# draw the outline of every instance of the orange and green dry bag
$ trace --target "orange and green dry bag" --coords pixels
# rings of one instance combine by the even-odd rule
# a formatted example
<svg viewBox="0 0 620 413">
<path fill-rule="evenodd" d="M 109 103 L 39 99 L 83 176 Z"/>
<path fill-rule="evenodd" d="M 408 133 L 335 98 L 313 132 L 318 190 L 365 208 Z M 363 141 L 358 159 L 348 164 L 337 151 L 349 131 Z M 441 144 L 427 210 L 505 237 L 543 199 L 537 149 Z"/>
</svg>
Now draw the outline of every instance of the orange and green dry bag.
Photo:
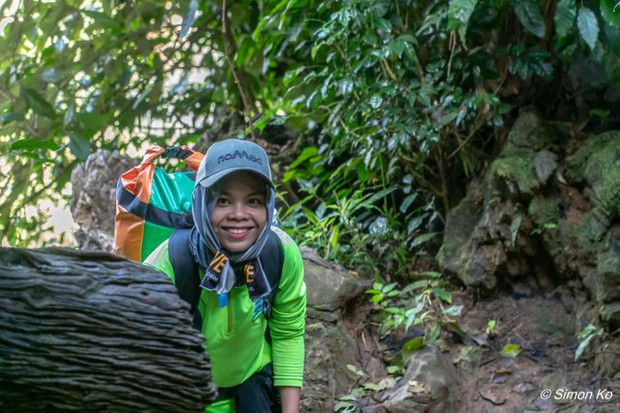
<svg viewBox="0 0 620 413">
<path fill-rule="evenodd" d="M 117 185 L 115 225 L 115 252 L 130 259 L 141 262 L 164 241 L 168 239 L 174 229 L 189 228 L 193 225 L 191 206 L 196 173 L 204 155 L 186 146 L 177 146 L 164 149 L 158 146 L 150 146 L 141 163 L 120 176 Z M 190 171 L 178 171 L 169 174 L 163 168 L 156 166 L 155 162 L 159 157 L 180 159 L 189 167 Z"/>
</svg>

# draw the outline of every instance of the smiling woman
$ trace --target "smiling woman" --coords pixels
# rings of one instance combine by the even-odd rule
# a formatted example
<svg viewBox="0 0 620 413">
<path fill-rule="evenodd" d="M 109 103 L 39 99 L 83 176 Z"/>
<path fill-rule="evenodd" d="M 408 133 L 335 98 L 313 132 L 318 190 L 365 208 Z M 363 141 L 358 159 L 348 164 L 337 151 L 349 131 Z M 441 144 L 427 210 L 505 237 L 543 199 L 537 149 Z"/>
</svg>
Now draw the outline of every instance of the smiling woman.
<svg viewBox="0 0 620 413">
<path fill-rule="evenodd" d="M 175 233 L 149 256 L 145 263 L 163 271 L 174 281 L 182 295 L 186 285 L 194 283 L 198 293 L 191 301 L 195 324 L 202 332 L 213 363 L 214 381 L 220 388 L 221 400 L 209 408 L 208 412 L 264 412 L 281 411 L 294 413 L 299 411 L 304 361 L 304 340 L 306 291 L 303 278 L 303 264 L 298 247 L 288 235 L 274 226 L 275 194 L 268 157 L 264 149 L 255 143 L 236 139 L 228 139 L 213 144 L 208 150 L 198 169 L 192 201 L 193 228 L 183 245 Z M 190 271 L 179 264 L 180 249 L 194 264 L 195 282 Z"/>
</svg>

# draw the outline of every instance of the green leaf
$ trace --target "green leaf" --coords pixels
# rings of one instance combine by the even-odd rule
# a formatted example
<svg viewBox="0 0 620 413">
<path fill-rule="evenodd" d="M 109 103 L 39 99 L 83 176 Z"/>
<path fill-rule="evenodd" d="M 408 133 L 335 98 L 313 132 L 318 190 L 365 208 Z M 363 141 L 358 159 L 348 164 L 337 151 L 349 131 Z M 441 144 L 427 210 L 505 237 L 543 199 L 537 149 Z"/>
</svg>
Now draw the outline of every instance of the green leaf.
<svg viewBox="0 0 620 413">
<path fill-rule="evenodd" d="M 576 349 L 575 356 L 574 360 L 577 361 L 581 356 L 591 341 L 594 337 L 593 335 L 587 337 L 582 341 L 579 344 L 578 348 Z"/>
<path fill-rule="evenodd" d="M 435 288 L 431 290 L 433 294 L 441 300 L 447 303 L 452 303 L 452 297 L 451 293 L 446 290 L 442 288 Z"/>
<path fill-rule="evenodd" d="M 409 43 L 415 45 L 418 43 L 416 38 L 413 35 L 409 34 L 403 34 L 399 36 L 398 37 L 397 39 L 402 41 L 406 43 Z M 476 2 L 479 0 L 471 0 Z"/>
<path fill-rule="evenodd" d="M 370 178 L 370 174 L 368 170 L 365 165 L 361 162 L 356 166 L 356 171 L 358 178 L 360 182 L 364 182 L 368 180 Z"/>
<path fill-rule="evenodd" d="M 422 337 L 415 337 L 406 342 L 403 346 L 402 349 L 403 352 L 415 352 L 423 348 L 424 344 L 424 338 Z"/>
<path fill-rule="evenodd" d="M 52 118 L 52 119 L 56 117 L 55 111 L 51 104 L 42 96 L 35 90 L 30 88 L 22 87 L 21 90 L 21 95 L 25 102 L 28 107 L 38 114 L 45 117 Z"/>
<path fill-rule="evenodd" d="M 410 248 L 414 248 L 422 244 L 427 242 L 433 238 L 437 235 L 437 232 L 432 232 L 430 233 L 426 233 L 419 236 L 414 239 L 411 243 Z"/>
<path fill-rule="evenodd" d="M 76 120 L 78 121 L 80 126 L 84 131 L 88 131 L 92 134 L 105 128 L 108 124 L 108 116 L 98 114 L 94 113 L 84 112 L 85 113 L 80 113 L 75 116 Z"/>
<path fill-rule="evenodd" d="M 610 25 L 615 27 L 620 28 L 620 5 L 618 4 L 618 0 L 601 0 L 600 3 L 601 14 L 604 20 Z"/>
<path fill-rule="evenodd" d="M 494 331 L 497 323 L 496 320 L 492 319 L 490 319 L 489 321 L 488 319 L 487 326 L 485 332 L 488 335 L 492 334 Z"/>
<path fill-rule="evenodd" d="M 522 216 L 520 215 L 516 215 L 513 219 L 511 223 L 510 230 L 511 228 L 511 242 L 512 246 L 514 246 L 516 241 L 516 238 L 522 222 Z"/>
<path fill-rule="evenodd" d="M 366 33 L 362 38 L 363 41 L 367 44 L 371 46 L 375 46 L 377 44 L 378 38 L 375 33 Z"/>
<path fill-rule="evenodd" d="M 254 39 L 258 41 L 262 33 L 267 26 L 273 24 L 275 21 L 275 16 L 282 8 L 287 7 L 290 0 L 281 0 L 276 6 L 272 7 L 270 11 L 271 15 L 265 17 L 265 18 L 261 19 L 259 23 L 253 33 Z"/>
<path fill-rule="evenodd" d="M 351 371 L 357 375 L 359 376 L 363 376 L 364 374 L 364 372 L 360 370 L 355 366 L 350 364 L 347 364 L 347 369 Z"/>
<path fill-rule="evenodd" d="M 397 282 L 396 282 L 385 285 L 384 287 L 383 287 L 381 292 L 384 294 L 386 294 L 395 289 L 398 284 Z"/>
<path fill-rule="evenodd" d="M 443 310 L 443 313 L 449 316 L 453 317 L 457 317 L 461 314 L 463 307 L 462 305 L 455 305 L 447 308 Z"/>
<path fill-rule="evenodd" d="M 590 117 L 596 117 L 604 121 L 606 121 L 609 119 L 610 111 L 605 109 L 593 109 L 588 112 L 588 113 Z"/>
<path fill-rule="evenodd" d="M 356 410 L 356 408 L 355 404 L 348 401 L 340 401 L 334 405 L 334 411 L 336 412 L 343 413 L 347 413 L 352 412 Z"/>
<path fill-rule="evenodd" d="M 379 30 L 381 30 L 387 33 L 391 32 L 392 26 L 391 21 L 380 18 L 376 18 L 372 21 L 374 22 L 374 26 Z"/>
<path fill-rule="evenodd" d="M 407 43 L 403 41 L 396 39 L 397 40 L 390 41 L 387 46 L 390 52 L 397 57 L 400 58 L 402 57 L 402 54 L 405 49 Z M 375 108 L 376 109 L 377 108 L 373 106 L 373 108 Z"/>
<path fill-rule="evenodd" d="M 289 168 L 291 169 L 295 168 L 304 162 L 318 155 L 319 153 L 318 148 L 313 146 L 311 147 L 305 147 L 302 151 L 300 155 L 290 164 Z"/>
<path fill-rule="evenodd" d="M 245 37 L 241 42 L 241 44 L 238 49 L 235 58 L 235 63 L 237 67 L 243 67 L 252 56 L 253 56 L 256 49 L 256 44 L 254 40 L 250 37 Z"/>
<path fill-rule="evenodd" d="M 591 49 L 595 48 L 598 37 L 599 31 L 599 27 L 598 22 L 595 15 L 592 10 L 585 7 L 580 7 L 577 19 L 577 24 L 579 31 L 581 37 Z"/>
<path fill-rule="evenodd" d="M 412 217 L 412 219 L 408 222 L 407 229 L 407 234 L 410 235 L 421 226 L 427 216 L 425 215 L 427 214 L 421 214 L 423 215 L 419 215 Z"/>
<path fill-rule="evenodd" d="M 554 18 L 554 24 L 556 33 L 560 37 L 564 37 L 569 34 L 572 30 L 574 26 L 577 13 L 576 8 L 576 0 L 560 0 L 556 6 Z"/>
<path fill-rule="evenodd" d="M 479 0 L 450 0 L 448 14 L 448 28 L 451 30 L 458 29 L 458 31 L 461 42 L 465 44 L 466 40 L 466 32 L 470 18 Z"/>
<path fill-rule="evenodd" d="M 523 25 L 528 32 L 540 38 L 544 38 L 545 34 L 545 26 L 544 19 L 537 2 L 530 0 L 513 0 L 512 4 L 521 24 Z"/>
<path fill-rule="evenodd" d="M 514 358 L 518 356 L 521 351 L 521 346 L 516 344 L 509 343 L 504 346 L 500 353 L 502 356 L 507 357 Z"/>
<path fill-rule="evenodd" d="M 418 195 L 417 193 L 413 193 L 406 197 L 401 204 L 399 208 L 399 211 L 403 214 L 405 214 L 410 205 L 414 202 Z"/>
<path fill-rule="evenodd" d="M 46 139 L 44 140 L 33 138 L 29 139 L 25 139 L 14 142 L 11 146 L 11 150 L 36 149 L 42 149 L 55 150 L 59 149 L 59 145 L 55 143 L 53 139 Z"/>
<path fill-rule="evenodd" d="M 581 341 L 575 353 L 575 361 L 578 360 L 594 337 L 601 334 L 602 330 L 598 329 L 592 324 L 589 324 L 581 330 L 578 334 L 578 339 Z"/>
<path fill-rule="evenodd" d="M 431 344 L 436 342 L 436 341 L 439 337 L 441 332 L 441 328 L 439 324 L 435 322 L 430 325 L 430 329 L 427 333 L 427 337 L 426 341 Z"/>
<path fill-rule="evenodd" d="M 387 370 L 389 374 L 394 374 L 399 372 L 402 371 L 402 367 L 398 366 L 389 366 L 388 365 Z"/>
<path fill-rule="evenodd" d="M 421 273 L 420 274 L 420 275 L 431 278 L 436 279 L 441 277 L 442 275 L 442 273 L 437 271 L 425 271 Z"/>
<path fill-rule="evenodd" d="M 73 122 L 75 114 L 75 104 L 70 104 L 66 111 L 65 112 L 63 119 L 63 126 L 67 127 L 68 126 Z"/>
<path fill-rule="evenodd" d="M 340 240 L 339 236 L 340 232 L 340 226 L 336 226 L 333 231 L 330 238 L 330 246 L 332 250 L 336 253 L 338 252 L 338 248 Z"/>
<path fill-rule="evenodd" d="M 411 308 L 406 311 L 407 321 L 405 326 L 405 330 L 408 331 L 411 326 L 414 322 L 419 321 L 418 319 L 418 315 L 422 310 L 424 307 L 424 301 L 420 301 L 415 307 Z"/>
<path fill-rule="evenodd" d="M 381 391 L 385 389 L 385 386 L 384 386 L 370 382 L 363 384 L 363 388 L 366 390 L 377 392 Z"/>
<path fill-rule="evenodd" d="M 363 202 L 362 204 L 367 206 L 371 206 L 373 204 L 377 201 L 384 198 L 386 196 L 393 192 L 398 188 L 394 186 L 394 187 L 387 188 L 380 191 L 374 194 Z"/>
<path fill-rule="evenodd" d="M 88 157 L 90 153 L 90 142 L 86 139 L 74 133 L 70 133 L 70 142 L 69 146 L 72 153 L 81 161 L 85 161 Z"/>
</svg>

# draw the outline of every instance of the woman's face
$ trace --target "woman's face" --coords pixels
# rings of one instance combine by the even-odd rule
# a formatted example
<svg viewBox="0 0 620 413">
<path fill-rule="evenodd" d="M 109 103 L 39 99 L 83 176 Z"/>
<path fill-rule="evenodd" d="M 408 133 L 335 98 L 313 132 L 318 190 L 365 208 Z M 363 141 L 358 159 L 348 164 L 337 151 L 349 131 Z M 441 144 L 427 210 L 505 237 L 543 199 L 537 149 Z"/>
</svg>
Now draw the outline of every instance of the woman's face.
<svg viewBox="0 0 620 413">
<path fill-rule="evenodd" d="M 265 182 L 261 178 L 244 170 L 230 174 L 222 179 L 222 189 L 210 218 L 213 229 L 222 247 L 233 254 L 247 250 L 256 241 L 265 225 L 267 218 Z"/>
</svg>

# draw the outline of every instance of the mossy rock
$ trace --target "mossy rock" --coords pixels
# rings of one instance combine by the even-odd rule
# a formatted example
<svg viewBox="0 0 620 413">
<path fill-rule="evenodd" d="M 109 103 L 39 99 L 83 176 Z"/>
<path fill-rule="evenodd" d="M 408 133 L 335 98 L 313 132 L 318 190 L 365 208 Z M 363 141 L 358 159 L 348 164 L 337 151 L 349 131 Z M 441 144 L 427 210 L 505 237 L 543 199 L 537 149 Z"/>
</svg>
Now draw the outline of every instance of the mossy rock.
<svg viewBox="0 0 620 413">
<path fill-rule="evenodd" d="M 519 116 L 509 133 L 507 143 L 500 156 L 511 156 L 523 149 L 526 149 L 534 153 L 544 149 L 552 148 L 557 138 L 555 133 L 548 128 L 546 123 L 535 109 L 531 108 L 525 108 L 520 111 Z"/>
<path fill-rule="evenodd" d="M 502 199 L 510 199 L 519 198 L 523 195 L 531 197 L 540 186 L 541 184 L 537 177 L 533 164 L 535 153 L 527 149 L 516 149 L 511 152 L 511 155 L 502 157 L 493 162 L 489 176 L 489 182 L 494 192 L 500 194 Z"/>
<path fill-rule="evenodd" d="M 528 213 L 535 225 L 539 228 L 543 228 L 547 225 L 552 224 L 558 224 L 560 220 L 559 206 L 560 202 L 560 198 L 538 197 L 534 197 L 530 203 L 528 209 Z"/>
<path fill-rule="evenodd" d="M 614 219 L 620 215 L 620 175 L 620 131 L 611 131 L 599 135 L 589 140 L 573 155 L 567 158 L 567 177 L 576 182 L 584 182 L 592 189 L 591 202 L 596 215 L 603 225 L 608 226 Z"/>
</svg>

